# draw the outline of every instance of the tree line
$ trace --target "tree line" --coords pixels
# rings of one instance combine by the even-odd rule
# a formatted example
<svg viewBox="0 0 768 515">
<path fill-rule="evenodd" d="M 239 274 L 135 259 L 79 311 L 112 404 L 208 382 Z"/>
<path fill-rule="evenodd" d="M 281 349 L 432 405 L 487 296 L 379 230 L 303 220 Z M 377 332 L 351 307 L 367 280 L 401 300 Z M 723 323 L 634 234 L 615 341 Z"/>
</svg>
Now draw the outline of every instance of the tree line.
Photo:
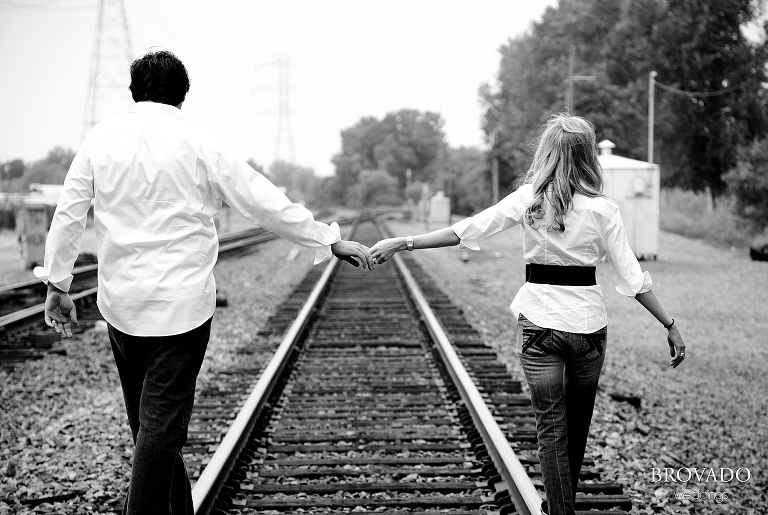
<svg viewBox="0 0 768 515">
<path fill-rule="evenodd" d="M 472 147 L 452 147 L 446 143 L 441 114 L 403 108 L 380 117 L 366 116 L 341 132 L 341 148 L 333 158 L 335 176 L 318 178 L 311 168 L 279 161 L 266 168 L 251 161 L 253 167 L 287 190 L 289 197 L 314 205 L 344 204 L 356 207 L 398 203 L 406 199 L 418 200 L 425 190 L 442 190 L 452 198 L 454 213 L 469 215 L 490 205 L 491 160 L 498 164 L 500 192 L 506 195 L 528 168 L 541 126 L 550 114 L 564 110 L 572 54 L 574 75 L 589 76 L 594 80 L 574 82 L 572 112 L 593 121 L 599 140 L 610 139 L 617 145 L 615 153 L 644 161 L 647 155 L 649 72 L 656 71 L 654 161 L 660 165 L 662 186 L 707 192 L 714 199 L 735 198 L 735 212 L 760 230 L 768 226 L 768 38 L 768 21 L 762 24 L 758 40 L 748 38 L 743 28 L 767 14 L 761 0 L 560 0 L 523 34 L 503 44 L 496 83 L 481 86 L 478 94 L 485 108 L 481 123 L 490 151 Z M 29 165 L 6 163 L 3 179 L 22 192 L 30 182 L 62 182 L 73 153 L 57 148 L 41 161 Z"/>
<path fill-rule="evenodd" d="M 492 149 L 501 162 L 501 184 L 508 187 L 530 163 L 532 146 L 546 117 L 565 108 L 571 48 L 574 54 L 574 75 L 591 76 L 594 80 L 574 82 L 573 112 L 595 123 L 598 140 L 609 139 L 617 144 L 616 154 L 646 161 L 650 72 L 656 71 L 654 161 L 660 165 L 662 186 L 708 192 L 715 201 L 725 195 L 736 195 L 737 211 L 764 228 L 768 221 L 768 209 L 755 204 L 755 199 L 768 197 L 766 171 L 768 118 L 766 21 L 756 42 L 746 37 L 744 27 L 765 15 L 765 5 L 757 0 L 561 0 L 524 34 L 509 41 L 501 49 L 501 62 L 496 87 L 485 85 L 480 92 L 486 107 L 482 126 L 487 135 L 496 134 L 497 145 Z"/>
</svg>

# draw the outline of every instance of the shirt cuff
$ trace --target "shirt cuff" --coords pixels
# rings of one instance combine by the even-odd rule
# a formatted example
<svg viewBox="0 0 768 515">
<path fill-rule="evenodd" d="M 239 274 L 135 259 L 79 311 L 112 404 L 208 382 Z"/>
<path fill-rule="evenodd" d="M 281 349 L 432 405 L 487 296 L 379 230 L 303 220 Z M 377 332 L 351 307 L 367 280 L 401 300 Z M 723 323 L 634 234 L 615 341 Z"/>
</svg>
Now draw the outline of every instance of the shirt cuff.
<svg viewBox="0 0 768 515">
<path fill-rule="evenodd" d="M 633 297 L 637 294 L 645 293 L 651 289 L 652 281 L 649 272 L 647 271 L 642 274 L 642 280 L 639 279 L 631 284 L 624 284 L 616 286 L 617 291 L 624 296 Z"/>
<path fill-rule="evenodd" d="M 316 265 L 324 262 L 330 260 L 333 254 L 331 249 L 331 245 L 340 241 L 341 241 L 340 229 L 337 222 L 332 222 L 329 226 L 330 230 L 330 234 L 319 237 L 318 241 L 324 246 L 318 249 L 317 249 L 315 254 L 314 265 Z M 322 240 L 331 240 L 329 241 L 324 241 Z"/>
<path fill-rule="evenodd" d="M 50 268 L 50 263 L 45 267 L 38 266 L 33 269 L 33 275 L 47 285 L 50 283 L 63 292 L 68 292 L 73 280 L 73 275 L 70 274 L 61 280 L 56 281 L 51 279 L 49 270 Z"/>
<path fill-rule="evenodd" d="M 472 235 L 471 232 L 472 217 L 456 222 L 452 227 L 455 233 L 460 240 L 459 247 L 460 249 L 481 250 L 477 242 L 479 241 L 481 235 L 477 234 Z"/>
</svg>

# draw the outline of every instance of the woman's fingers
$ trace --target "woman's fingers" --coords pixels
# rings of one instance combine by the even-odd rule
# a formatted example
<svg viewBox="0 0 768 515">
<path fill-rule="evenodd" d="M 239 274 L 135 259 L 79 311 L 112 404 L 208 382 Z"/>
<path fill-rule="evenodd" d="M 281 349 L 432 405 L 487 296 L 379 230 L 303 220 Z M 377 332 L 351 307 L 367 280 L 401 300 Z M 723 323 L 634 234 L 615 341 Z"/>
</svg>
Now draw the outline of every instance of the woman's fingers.
<svg viewBox="0 0 768 515">
<path fill-rule="evenodd" d="M 685 345 L 678 331 L 675 329 L 674 331 L 670 331 L 668 338 L 668 343 L 670 347 L 670 353 L 672 357 L 670 364 L 674 369 L 681 364 L 685 358 Z"/>
</svg>

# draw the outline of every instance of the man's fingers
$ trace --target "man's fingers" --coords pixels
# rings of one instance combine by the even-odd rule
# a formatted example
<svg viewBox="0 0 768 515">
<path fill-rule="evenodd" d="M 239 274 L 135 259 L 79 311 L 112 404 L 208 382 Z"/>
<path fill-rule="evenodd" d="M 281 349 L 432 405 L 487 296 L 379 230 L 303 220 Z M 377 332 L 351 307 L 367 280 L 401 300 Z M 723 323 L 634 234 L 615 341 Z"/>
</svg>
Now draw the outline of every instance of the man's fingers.
<svg viewBox="0 0 768 515">
<path fill-rule="evenodd" d="M 72 337 L 72 333 L 70 324 L 65 322 L 62 326 L 62 335 L 66 338 Z"/>
<path fill-rule="evenodd" d="M 47 326 L 52 327 L 54 327 L 54 323 L 50 316 L 47 314 L 45 314 L 44 317 L 45 322 Z"/>
<path fill-rule="evenodd" d="M 69 319 L 71 324 L 78 325 L 76 310 L 74 306 L 75 305 L 73 305 L 70 311 L 70 317 Z"/>
</svg>

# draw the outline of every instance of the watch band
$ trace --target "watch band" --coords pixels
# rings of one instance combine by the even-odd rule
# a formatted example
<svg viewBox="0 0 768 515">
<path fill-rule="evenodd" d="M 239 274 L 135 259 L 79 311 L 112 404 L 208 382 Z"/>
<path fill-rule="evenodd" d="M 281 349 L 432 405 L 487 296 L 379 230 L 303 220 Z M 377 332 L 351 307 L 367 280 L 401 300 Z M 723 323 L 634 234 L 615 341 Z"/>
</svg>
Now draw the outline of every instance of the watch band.
<svg viewBox="0 0 768 515">
<path fill-rule="evenodd" d="M 413 237 L 411 236 L 407 236 L 406 239 L 406 243 L 407 249 L 408 251 L 412 251 L 414 250 L 414 246 Z"/>
</svg>

